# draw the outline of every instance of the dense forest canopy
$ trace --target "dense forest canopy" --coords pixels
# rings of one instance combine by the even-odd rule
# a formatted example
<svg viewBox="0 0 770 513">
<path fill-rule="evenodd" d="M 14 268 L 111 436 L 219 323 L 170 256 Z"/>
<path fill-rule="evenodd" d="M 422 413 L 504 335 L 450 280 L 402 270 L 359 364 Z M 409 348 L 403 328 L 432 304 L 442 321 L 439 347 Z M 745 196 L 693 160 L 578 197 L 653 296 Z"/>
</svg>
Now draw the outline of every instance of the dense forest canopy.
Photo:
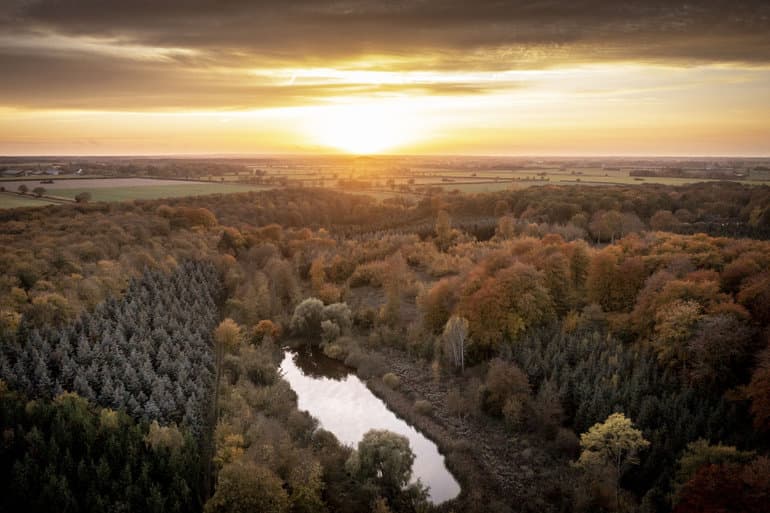
<svg viewBox="0 0 770 513">
<path fill-rule="evenodd" d="M 4 489 L 43 490 L 34 506 L 42 511 L 61 494 L 76 511 L 106 507 L 136 511 L 236 511 L 249 505 L 267 511 L 701 511 L 739 503 L 738 511 L 760 511 L 770 493 L 767 477 L 770 424 L 770 241 L 770 188 L 723 183 L 677 187 L 650 185 L 607 187 L 546 186 L 488 194 L 437 194 L 412 202 L 302 189 L 113 204 L 92 204 L 0 211 L 0 367 Z M 461 496 L 440 506 L 428 503 L 420 486 L 408 486 L 409 449 L 397 438 L 375 432 L 355 448 L 343 446 L 296 405 L 296 396 L 277 371 L 284 344 L 309 343 L 354 369 L 392 407 L 435 439 L 462 485 Z M 19 504 L 23 493 L 5 494 L 8 507 Z M 371 470 L 391 461 L 392 476 Z M 113 444 L 136 448 L 119 458 Z M 81 440 L 65 436 L 68 430 L 86 433 Z"/>
</svg>

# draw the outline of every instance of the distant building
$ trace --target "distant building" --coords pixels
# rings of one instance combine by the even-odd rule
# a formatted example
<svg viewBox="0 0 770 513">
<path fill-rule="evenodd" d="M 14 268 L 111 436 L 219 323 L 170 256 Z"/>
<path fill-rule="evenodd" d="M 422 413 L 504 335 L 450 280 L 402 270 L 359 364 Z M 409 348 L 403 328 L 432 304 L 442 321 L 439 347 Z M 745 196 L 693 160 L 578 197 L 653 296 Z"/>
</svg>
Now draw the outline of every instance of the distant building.
<svg viewBox="0 0 770 513">
<path fill-rule="evenodd" d="M 60 174 L 60 170 L 56 168 L 50 168 L 45 171 L 45 174 L 55 176 Z"/>
<path fill-rule="evenodd" d="M 7 169 L 2 172 L 3 177 L 4 176 L 21 176 L 25 173 L 24 172 L 23 170 L 11 169 Z"/>
</svg>

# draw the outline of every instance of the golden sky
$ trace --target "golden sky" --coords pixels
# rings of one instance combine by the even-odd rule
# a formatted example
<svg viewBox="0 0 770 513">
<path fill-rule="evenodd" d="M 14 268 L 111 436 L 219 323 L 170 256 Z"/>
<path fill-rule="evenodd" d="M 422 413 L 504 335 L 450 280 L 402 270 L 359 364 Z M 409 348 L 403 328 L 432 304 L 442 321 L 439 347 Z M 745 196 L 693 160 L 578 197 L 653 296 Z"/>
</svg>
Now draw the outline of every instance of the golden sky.
<svg viewBox="0 0 770 513">
<path fill-rule="evenodd" d="M 356 0 L 329 2 L 311 1 L 182 0 L 117 2 L 102 0 L 2 0 L 0 14 L 0 154 L 146 154 L 367 153 L 527 155 L 770 155 L 770 2 L 705 0 L 691 5 L 657 0 L 622 2 L 603 0 L 546 1 Z"/>
</svg>

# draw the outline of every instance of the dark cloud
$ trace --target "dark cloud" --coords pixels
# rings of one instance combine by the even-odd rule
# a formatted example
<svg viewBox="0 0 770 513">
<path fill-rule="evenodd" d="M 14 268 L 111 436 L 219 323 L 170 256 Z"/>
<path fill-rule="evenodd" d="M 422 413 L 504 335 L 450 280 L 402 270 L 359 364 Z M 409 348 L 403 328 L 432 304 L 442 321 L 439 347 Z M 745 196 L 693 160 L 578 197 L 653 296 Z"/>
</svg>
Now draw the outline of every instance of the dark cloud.
<svg viewBox="0 0 770 513">
<path fill-rule="evenodd" d="M 308 103 L 326 94 L 385 94 L 400 91 L 439 94 L 472 94 L 486 91 L 488 86 L 464 82 L 381 86 L 366 84 L 281 86 L 247 74 L 248 69 L 334 65 L 344 67 L 346 61 L 373 54 L 384 56 L 383 70 L 489 71 L 522 68 L 544 68 L 573 63 L 628 61 L 687 65 L 714 63 L 770 64 L 770 3 L 766 0 L 739 1 L 705 0 L 691 3 L 655 0 L 623 2 L 615 0 L 530 1 L 392 0 L 347 0 L 324 2 L 313 0 L 253 1 L 245 0 L 1 0 L 0 5 L 0 105 L 127 108 L 134 104 L 150 108 L 201 107 L 237 108 Z M 148 57 L 86 48 L 33 44 L 51 35 L 109 42 L 112 47 L 124 45 L 183 50 Z"/>
<path fill-rule="evenodd" d="M 62 55 L 12 54 L 0 50 L 0 69 L 11 70 L 0 82 L 0 97 L 2 104 L 27 108 L 55 108 L 88 109 L 97 106 L 101 109 L 112 110 L 196 108 L 241 109 L 307 105 L 329 96 L 355 96 L 372 97 L 399 94 L 453 95 L 458 94 L 480 94 L 488 91 L 493 84 L 463 83 L 464 82 L 386 84 L 346 82 L 342 83 L 294 83 L 236 72 L 224 72 L 186 65 L 186 58 L 157 61 L 119 60 L 86 54 Z M 507 83 L 508 88 L 516 85 Z"/>
<path fill-rule="evenodd" d="M 344 57 L 369 52 L 419 53 L 446 50 L 471 51 L 484 48 L 512 48 L 511 59 L 527 57 L 525 49 L 535 47 L 546 53 L 549 48 L 576 58 L 649 59 L 767 62 L 770 56 L 770 3 L 765 0 L 742 1 L 702 0 L 698 2 L 590 0 L 553 1 L 431 0 L 356 0 L 321 2 L 315 0 L 269 1 L 227 0 L 119 0 L 10 0 L 0 18 L 13 27 L 38 28 L 79 35 L 117 37 L 144 44 L 203 49 L 209 51 L 242 52 L 249 55 L 286 59 Z"/>
</svg>

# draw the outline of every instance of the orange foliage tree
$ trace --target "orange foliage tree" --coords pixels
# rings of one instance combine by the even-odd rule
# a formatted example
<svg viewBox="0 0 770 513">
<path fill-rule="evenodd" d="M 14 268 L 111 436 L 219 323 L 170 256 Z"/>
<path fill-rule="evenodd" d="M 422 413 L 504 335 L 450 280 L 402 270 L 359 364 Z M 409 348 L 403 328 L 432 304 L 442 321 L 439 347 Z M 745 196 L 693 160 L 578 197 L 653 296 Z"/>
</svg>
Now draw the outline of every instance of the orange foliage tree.
<svg viewBox="0 0 770 513">
<path fill-rule="evenodd" d="M 543 274 L 530 265 L 516 262 L 514 264 L 495 273 L 472 281 L 463 294 L 459 307 L 460 313 L 468 319 L 471 342 L 468 351 L 480 356 L 488 354 L 499 348 L 504 339 L 513 340 L 525 330 L 543 324 L 554 317 L 553 303 L 544 282 Z"/>
</svg>

